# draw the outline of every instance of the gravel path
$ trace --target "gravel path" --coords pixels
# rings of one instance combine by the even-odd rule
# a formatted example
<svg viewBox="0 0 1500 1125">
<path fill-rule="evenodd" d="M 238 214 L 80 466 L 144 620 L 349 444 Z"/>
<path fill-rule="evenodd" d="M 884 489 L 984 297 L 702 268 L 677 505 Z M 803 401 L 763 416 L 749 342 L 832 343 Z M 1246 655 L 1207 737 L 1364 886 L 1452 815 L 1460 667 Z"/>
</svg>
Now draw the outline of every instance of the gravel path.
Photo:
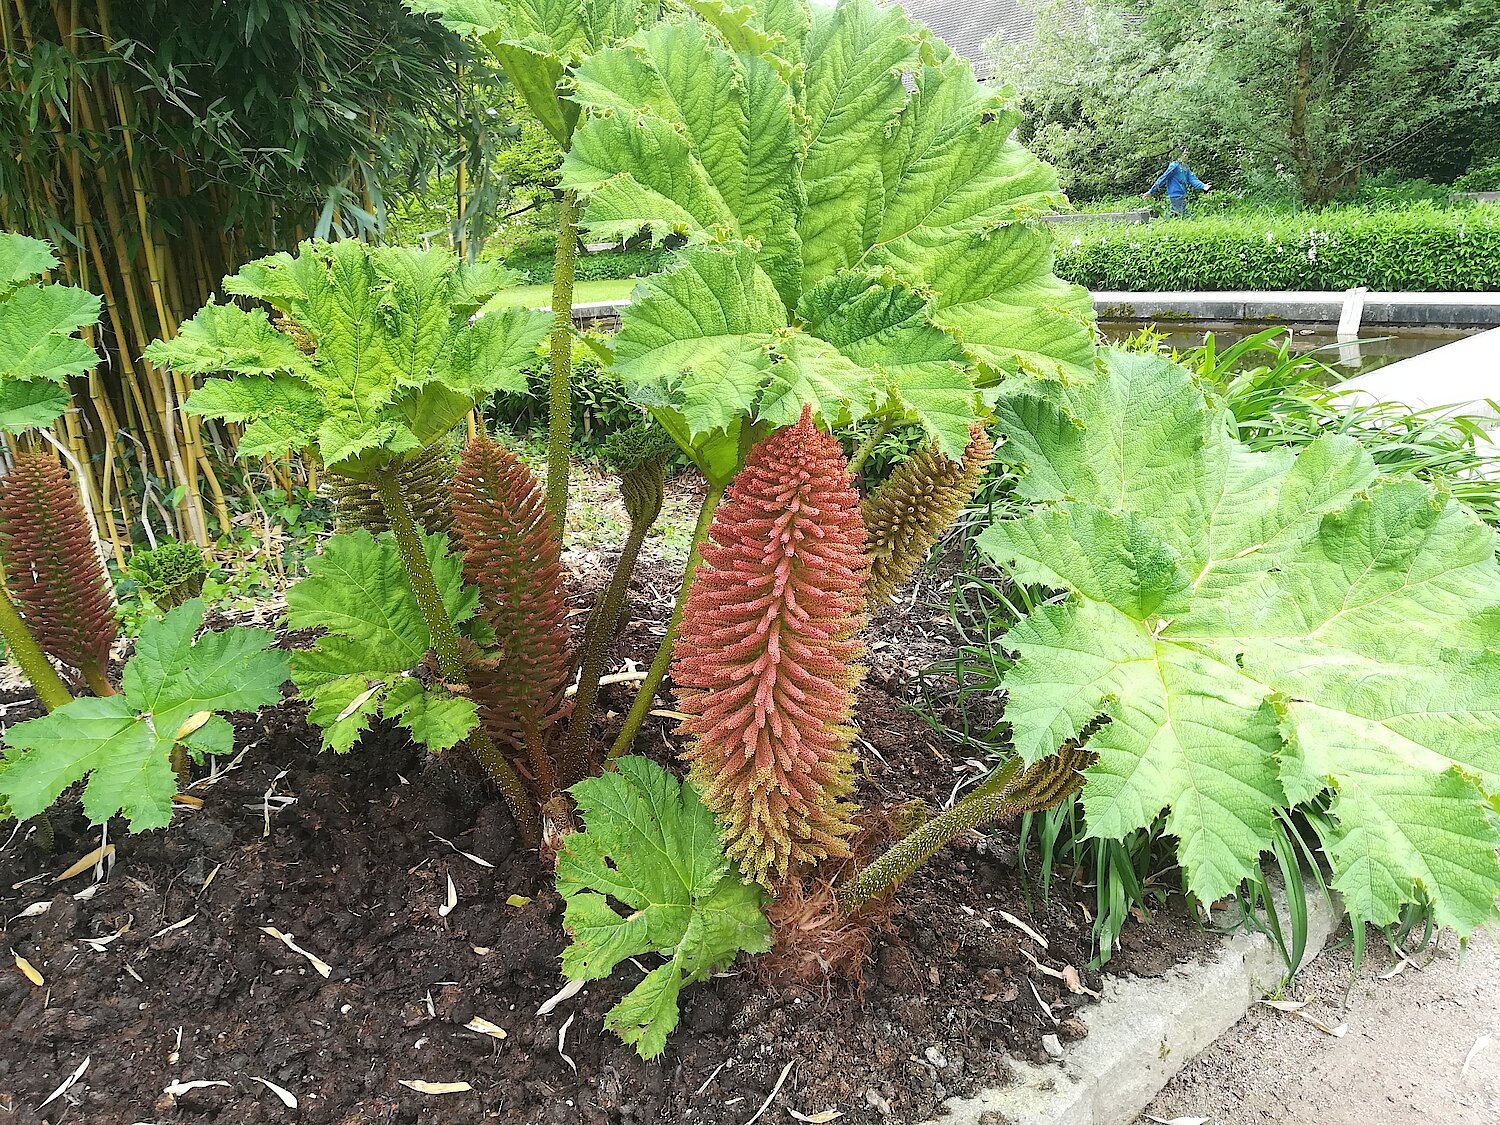
<svg viewBox="0 0 1500 1125">
<path fill-rule="evenodd" d="M 1281 999 L 1307 1002 L 1299 1014 L 1259 1006 L 1182 1071 L 1154 1100 L 1136 1124 L 1170 1122 L 1179 1125 L 1397 1125 L 1496 1125 L 1500 1120 L 1500 951 L 1495 934 L 1476 934 L 1463 958 L 1451 934 L 1388 977 L 1396 962 L 1378 935 L 1372 934 L 1363 966 L 1350 989 L 1351 961 L 1347 947 L 1327 952 L 1305 971 Z M 1305 1015 L 1334 1030 L 1343 1029 L 1336 1037 L 1318 1029 Z"/>
</svg>

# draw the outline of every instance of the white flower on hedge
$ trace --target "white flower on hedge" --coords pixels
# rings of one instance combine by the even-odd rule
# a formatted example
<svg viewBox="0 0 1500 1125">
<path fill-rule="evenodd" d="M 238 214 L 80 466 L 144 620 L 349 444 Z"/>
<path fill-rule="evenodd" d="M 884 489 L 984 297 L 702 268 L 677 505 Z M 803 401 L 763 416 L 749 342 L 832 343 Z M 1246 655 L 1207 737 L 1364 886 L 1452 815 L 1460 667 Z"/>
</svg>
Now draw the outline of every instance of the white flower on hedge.
<svg viewBox="0 0 1500 1125">
<path fill-rule="evenodd" d="M 1317 261 L 1315 246 L 1309 246 L 1307 253 L 1308 260 L 1312 263 Z"/>
<path fill-rule="evenodd" d="M 1071 241 L 1070 245 L 1074 247 L 1078 247 L 1082 245 L 1082 240 L 1080 236 L 1075 236 Z"/>
</svg>

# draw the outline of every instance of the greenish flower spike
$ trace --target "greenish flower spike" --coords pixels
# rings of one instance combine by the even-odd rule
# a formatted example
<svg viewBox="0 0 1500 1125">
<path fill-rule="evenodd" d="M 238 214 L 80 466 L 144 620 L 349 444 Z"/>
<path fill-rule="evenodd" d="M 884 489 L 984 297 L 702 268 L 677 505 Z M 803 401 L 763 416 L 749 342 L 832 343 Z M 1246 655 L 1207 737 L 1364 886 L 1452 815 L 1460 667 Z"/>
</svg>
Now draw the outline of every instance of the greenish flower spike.
<svg viewBox="0 0 1500 1125">
<path fill-rule="evenodd" d="M 1086 741 L 1099 760 L 1088 772 L 1083 799 L 1090 834 L 1115 840 L 1150 824 L 1163 809 L 1192 892 L 1211 902 L 1253 875 L 1271 840 L 1277 809 L 1307 802 L 1349 912 L 1358 922 L 1390 923 L 1406 903 L 1429 902 L 1439 923 L 1465 934 L 1494 917 L 1500 869 L 1491 797 L 1500 789 L 1500 582 L 1495 535 L 1465 506 L 1423 482 L 1380 478 L 1369 455 L 1351 438 L 1328 436 L 1299 451 L 1252 452 L 1234 438 L 1226 412 L 1182 368 L 1163 359 L 1109 352 L 1106 374 L 1089 386 L 1036 385 L 999 402 L 1007 453 L 1025 466 L 1020 493 L 1037 503 L 1025 516 L 990 527 L 980 543 L 1020 581 L 1067 590 L 1067 602 L 1043 606 L 1015 625 L 1003 643 L 1019 657 L 1003 683 L 1015 748 L 1030 764 L 1085 736 L 1100 715 L 1110 719 Z"/>
<path fill-rule="evenodd" d="M 1031 219 L 1061 201 L 1055 176 L 1011 137 L 1019 118 L 1002 93 L 976 81 L 969 67 L 898 10 L 855 0 L 828 9 L 788 0 L 753 8 L 705 1 L 585 60 L 575 71 L 575 97 L 586 111 L 563 167 L 563 183 L 586 199 L 585 225 L 601 237 L 684 234 L 690 243 L 667 271 L 642 283 L 615 342 L 614 368 L 713 480 L 724 481 L 736 468 L 740 428 L 750 420 L 765 428 L 794 423 L 806 402 L 831 426 L 874 415 L 919 421 L 954 461 L 961 457 L 984 390 L 1011 376 L 1085 382 L 1094 374 L 1092 306 L 1087 293 L 1053 276 L 1051 236 Z"/>
<path fill-rule="evenodd" d="M 189 412 L 247 423 L 239 448 L 247 456 L 313 448 L 327 466 L 350 478 L 370 480 L 399 458 L 421 451 L 447 435 L 475 404 L 498 390 L 524 390 L 523 365 L 531 360 L 549 325 L 545 314 L 520 308 L 498 309 L 476 318 L 473 314 L 507 282 L 509 276 L 497 266 L 469 266 L 445 251 L 370 246 L 346 240 L 334 244 L 303 243 L 295 257 L 284 253 L 252 262 L 224 281 L 226 291 L 266 302 L 281 314 L 285 332 L 263 311 L 211 303 L 183 325 L 178 337 L 150 345 L 146 358 L 193 375 L 231 374 L 233 378 L 209 380 L 184 406 Z"/>
<path fill-rule="evenodd" d="M 563 973 L 574 981 L 606 978 L 621 961 L 648 953 L 665 957 L 606 1015 L 605 1023 L 648 1060 L 660 1054 L 678 1021 L 678 996 L 684 986 L 704 979 L 742 952 L 764 952 L 771 947 L 771 932 L 763 911 L 764 895 L 757 886 L 745 884 L 726 857 L 715 819 L 702 805 L 695 790 L 646 758 L 626 757 L 618 760 L 618 771 L 578 783 L 571 790 L 587 830 L 565 837 L 557 862 L 557 888 L 566 901 L 564 924 L 573 941 L 563 953 Z"/>
<path fill-rule="evenodd" d="M 45 812 L 67 787 L 88 777 L 82 796 L 84 811 L 95 824 L 122 813 L 133 832 L 167 826 L 178 781 L 170 762 L 174 744 L 183 746 L 195 761 L 206 753 L 227 754 L 233 750 L 234 732 L 228 721 L 216 712 L 253 710 L 279 702 L 288 671 L 286 655 L 271 648 L 275 636 L 263 629 L 233 628 L 196 637 L 205 616 L 205 604 L 194 599 L 158 619 L 144 620 L 118 696 L 79 698 L 41 718 L 17 724 L 5 732 L 6 755 L 0 762 L 0 803 L 20 820 Z"/>
<path fill-rule="evenodd" d="M 0 429 L 13 432 L 50 425 L 69 406 L 68 377 L 89 373 L 101 360 L 91 345 L 75 334 L 97 322 L 101 306 L 100 298 L 83 290 L 59 284 L 39 284 L 37 279 L 59 263 L 48 243 L 17 234 L 0 232 Z"/>
</svg>

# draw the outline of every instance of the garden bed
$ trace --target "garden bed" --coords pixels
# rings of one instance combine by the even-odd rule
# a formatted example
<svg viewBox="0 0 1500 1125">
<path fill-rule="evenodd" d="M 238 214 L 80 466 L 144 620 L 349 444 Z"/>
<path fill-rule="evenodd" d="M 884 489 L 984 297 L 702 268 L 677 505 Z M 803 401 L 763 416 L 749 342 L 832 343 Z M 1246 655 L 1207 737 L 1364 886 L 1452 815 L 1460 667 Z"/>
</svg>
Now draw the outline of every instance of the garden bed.
<svg viewBox="0 0 1500 1125">
<path fill-rule="evenodd" d="M 601 1026 L 604 1012 L 639 979 L 633 971 L 591 985 L 539 1018 L 536 1011 L 560 990 L 561 902 L 538 855 L 519 848 L 504 804 L 445 768 L 429 765 L 404 737 L 375 735 L 342 760 L 320 753 L 298 703 L 238 721 L 243 758 L 216 782 L 194 788 L 204 807 L 181 812 L 170 831 L 110 837 L 117 848 L 110 878 L 84 897 L 91 870 L 59 884 L 53 876 L 100 843 L 74 803 L 58 811 L 53 856 L 13 837 L 3 854 L 4 939 L 46 982 L 37 987 L 9 963 L 0 972 L 0 1120 L 101 1123 L 154 1121 L 462 1122 L 749 1121 L 783 1076 L 773 1121 L 840 1110 L 844 1120 L 926 1120 L 946 1098 L 1000 1081 L 1007 1056 L 1046 1061 L 1043 1037 L 1086 1034 L 1075 1014 L 1101 985 L 1088 962 L 1088 920 L 1065 892 L 1028 906 L 1010 848 L 951 848 L 909 882 L 891 924 L 876 933 L 863 991 L 850 984 L 803 992 L 768 989 L 753 960 L 685 993 L 682 1024 L 661 1059 L 648 1064 Z M 918 797 L 938 805 L 976 768 L 893 696 L 911 656 L 941 639 L 924 638 L 921 607 L 875 630 L 872 679 L 858 701 L 864 753 L 859 797 L 870 807 Z M 655 645 L 651 624 L 636 621 L 622 647 L 644 655 Z M 637 745 L 666 758 L 671 741 L 664 724 L 645 730 Z M 463 1093 L 425 1094 L 401 1082 L 469 1083 Z M 40 1114 L 36 1107 L 87 1059 L 79 1081 Z M 283 932 L 329 967 L 328 977 L 265 928 Z M 503 1040 L 465 1028 L 477 1016 L 506 1030 Z M 31 708 L 13 693 L 3 719 L 18 722 Z M 648 602 L 656 568 L 644 568 L 635 585 Z M 257 1076 L 298 1098 L 295 1115 Z M 629 685 L 611 688 L 607 704 L 622 711 Z M 170 1085 L 227 1082 L 166 1093 Z M 445 915 L 450 877 L 458 904 Z"/>
</svg>

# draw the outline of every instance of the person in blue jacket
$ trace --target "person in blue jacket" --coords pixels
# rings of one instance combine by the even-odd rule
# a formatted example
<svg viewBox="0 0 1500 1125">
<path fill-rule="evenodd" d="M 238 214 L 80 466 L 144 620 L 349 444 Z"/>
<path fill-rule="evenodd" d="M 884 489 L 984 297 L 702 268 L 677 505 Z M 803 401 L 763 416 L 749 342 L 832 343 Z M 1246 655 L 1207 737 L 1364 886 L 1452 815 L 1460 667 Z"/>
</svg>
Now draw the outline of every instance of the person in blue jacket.
<svg viewBox="0 0 1500 1125">
<path fill-rule="evenodd" d="M 1148 191 L 1142 193 L 1142 198 L 1150 198 L 1165 187 L 1172 217 L 1185 217 L 1187 210 L 1187 193 L 1190 186 L 1204 192 L 1211 192 L 1211 185 L 1200 181 L 1187 165 L 1188 150 L 1184 148 Z"/>
</svg>

